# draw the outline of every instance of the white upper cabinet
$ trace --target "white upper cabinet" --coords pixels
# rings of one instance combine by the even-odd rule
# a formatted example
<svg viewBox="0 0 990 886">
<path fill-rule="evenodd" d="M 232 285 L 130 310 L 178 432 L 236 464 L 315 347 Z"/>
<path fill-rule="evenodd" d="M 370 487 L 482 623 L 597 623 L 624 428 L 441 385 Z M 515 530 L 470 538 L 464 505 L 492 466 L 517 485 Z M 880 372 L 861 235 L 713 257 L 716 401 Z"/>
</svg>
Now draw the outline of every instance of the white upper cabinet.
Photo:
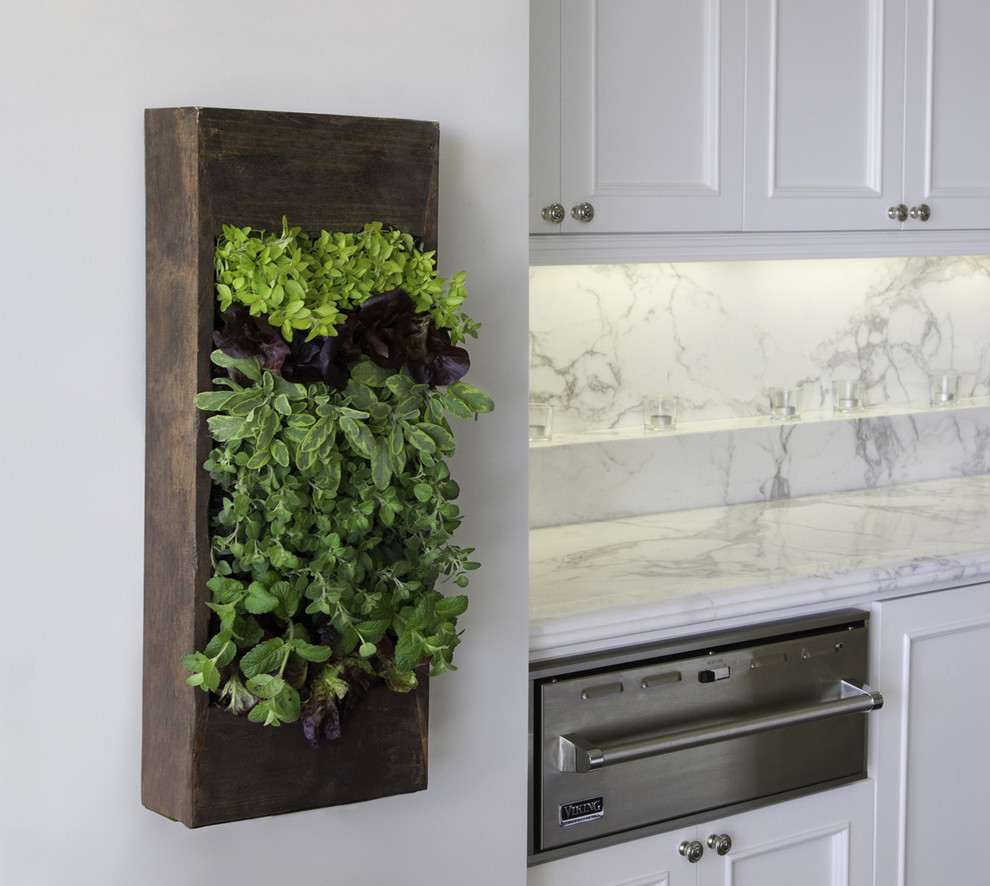
<svg viewBox="0 0 990 886">
<path fill-rule="evenodd" d="M 989 116 L 979 111 L 990 103 L 990 4 L 975 0 L 748 0 L 746 125 L 745 230 L 881 230 L 887 228 L 978 229 L 990 227 L 990 166 L 986 147 L 990 134 Z"/>
<path fill-rule="evenodd" d="M 932 210 L 927 225 L 942 229 L 990 229 L 990 40 L 990 4 L 983 0 L 907 0 L 907 44 L 906 69 L 904 201 L 910 208 L 925 203 Z"/>
<path fill-rule="evenodd" d="M 744 230 L 842 230 L 898 227 L 899 221 L 888 218 L 888 208 L 902 202 L 902 160 L 904 29 L 903 7 L 896 2 L 870 0 L 748 0 Z"/>
<path fill-rule="evenodd" d="M 742 222 L 742 176 L 737 154 L 742 137 L 744 9 L 741 0 L 565 0 L 533 0 L 533 72 L 531 198 L 531 228 L 534 233 L 701 231 L 738 229 Z M 560 81 L 557 90 L 539 81 L 547 75 Z M 553 157 L 555 129 L 559 132 L 559 157 Z M 556 204 L 560 222 L 554 222 L 551 207 Z M 550 69 L 557 63 L 559 78 Z"/>
<path fill-rule="evenodd" d="M 657 234 L 705 232 L 880 232 L 990 229 L 990 72 L 990 2 L 979 0 L 532 0 L 531 231 L 535 234 Z"/>
</svg>

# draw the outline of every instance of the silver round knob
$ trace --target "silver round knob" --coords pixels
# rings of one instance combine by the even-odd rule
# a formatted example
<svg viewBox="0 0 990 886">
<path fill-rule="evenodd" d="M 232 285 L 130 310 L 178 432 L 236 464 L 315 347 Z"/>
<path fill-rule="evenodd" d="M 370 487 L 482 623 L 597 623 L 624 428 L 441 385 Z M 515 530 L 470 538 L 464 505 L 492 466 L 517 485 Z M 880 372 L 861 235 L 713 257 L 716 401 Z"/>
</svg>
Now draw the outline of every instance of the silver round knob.
<svg viewBox="0 0 990 886">
<path fill-rule="evenodd" d="M 710 848 L 715 850 L 719 856 L 724 856 L 731 850 L 732 844 L 731 838 L 727 834 L 713 835 L 708 836 L 707 844 Z"/>
<path fill-rule="evenodd" d="M 931 213 L 930 207 L 926 204 L 923 203 L 918 206 L 912 207 L 909 213 L 911 218 L 925 222 L 929 220 Z"/>
<path fill-rule="evenodd" d="M 909 211 L 907 206 L 903 203 L 888 208 L 887 214 L 890 219 L 902 222 L 907 219 Z"/>
<path fill-rule="evenodd" d="M 574 219 L 586 223 L 592 221 L 594 214 L 594 208 L 590 203 L 584 202 L 572 207 L 571 214 Z"/>
<path fill-rule="evenodd" d="M 681 855 L 686 857 L 689 862 L 696 863 L 700 860 L 704 852 L 703 844 L 699 841 L 684 841 L 679 845 L 678 850 Z"/>
<path fill-rule="evenodd" d="M 565 219 L 565 208 L 559 203 L 553 203 L 543 208 L 541 214 L 543 219 L 555 224 L 559 224 Z"/>
</svg>

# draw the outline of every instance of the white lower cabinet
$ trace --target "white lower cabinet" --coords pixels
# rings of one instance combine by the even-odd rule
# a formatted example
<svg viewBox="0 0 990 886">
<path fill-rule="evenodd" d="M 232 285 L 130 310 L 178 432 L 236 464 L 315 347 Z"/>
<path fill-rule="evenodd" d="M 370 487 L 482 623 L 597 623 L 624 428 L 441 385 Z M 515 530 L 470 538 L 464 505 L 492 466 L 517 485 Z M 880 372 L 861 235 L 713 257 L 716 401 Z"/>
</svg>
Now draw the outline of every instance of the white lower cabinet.
<svg viewBox="0 0 990 886">
<path fill-rule="evenodd" d="M 528 886 L 797 886 L 870 886 L 873 874 L 873 824 L 874 792 L 872 779 L 712 821 L 706 824 L 648 837 L 536 866 L 529 870 Z M 701 843 L 704 853 L 694 864 L 678 851 L 681 844 Z M 727 835 L 732 844 L 727 853 L 721 856 L 709 843 Z"/>
<path fill-rule="evenodd" d="M 876 605 L 873 623 L 877 667 L 873 682 L 884 691 L 885 705 L 875 718 L 872 769 L 877 779 L 876 886 L 930 886 L 934 884 L 976 886 L 990 882 L 990 868 L 985 851 L 990 815 L 990 758 L 986 752 L 990 725 L 990 694 L 984 662 L 990 653 L 990 585 L 984 584 L 887 601 Z"/>
</svg>

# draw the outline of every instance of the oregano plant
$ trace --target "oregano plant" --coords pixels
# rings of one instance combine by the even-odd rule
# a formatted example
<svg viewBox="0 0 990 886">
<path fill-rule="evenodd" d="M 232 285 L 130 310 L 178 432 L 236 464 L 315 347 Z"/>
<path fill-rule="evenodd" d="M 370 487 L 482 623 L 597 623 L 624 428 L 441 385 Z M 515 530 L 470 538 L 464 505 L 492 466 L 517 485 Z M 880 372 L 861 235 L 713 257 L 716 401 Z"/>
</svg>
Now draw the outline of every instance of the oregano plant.
<svg viewBox="0 0 990 886">
<path fill-rule="evenodd" d="M 461 314 L 463 275 L 451 285 L 436 275 L 432 254 L 419 251 L 411 237 L 374 223 L 360 235 L 322 233 L 311 239 L 284 223 L 281 236 L 226 226 L 217 246 L 217 316 L 214 389 L 197 395 L 196 406 L 209 413 L 208 428 L 216 444 L 204 466 L 211 476 L 211 636 L 204 649 L 183 656 L 189 683 L 212 693 L 217 703 L 256 722 L 276 726 L 298 720 L 312 743 L 341 735 L 341 716 L 375 682 L 403 692 L 417 686 L 416 667 L 425 662 L 432 676 L 454 668 L 451 655 L 461 639 L 456 620 L 467 608 L 467 596 L 438 589 L 444 582 L 463 590 L 476 563 L 452 538 L 462 519 L 455 501 L 459 491 L 445 460 L 455 451 L 449 418 L 465 419 L 493 410 L 491 398 L 461 379 L 469 364 L 466 351 L 455 343 L 477 333 L 478 325 Z"/>
</svg>

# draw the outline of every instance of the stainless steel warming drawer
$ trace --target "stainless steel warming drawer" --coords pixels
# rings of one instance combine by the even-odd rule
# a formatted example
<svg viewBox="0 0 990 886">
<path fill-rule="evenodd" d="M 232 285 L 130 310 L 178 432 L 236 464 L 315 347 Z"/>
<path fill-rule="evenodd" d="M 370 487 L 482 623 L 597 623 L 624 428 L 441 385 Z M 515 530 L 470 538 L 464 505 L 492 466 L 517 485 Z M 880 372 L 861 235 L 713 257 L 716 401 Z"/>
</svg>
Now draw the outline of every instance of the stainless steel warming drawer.
<svg viewBox="0 0 990 886">
<path fill-rule="evenodd" d="M 882 706 L 882 696 L 868 685 L 868 615 L 849 611 L 797 621 L 781 622 L 673 641 L 611 654 L 586 655 L 536 664 L 531 669 L 532 714 L 531 805 L 531 863 L 695 822 L 866 777 L 867 712 Z"/>
</svg>

